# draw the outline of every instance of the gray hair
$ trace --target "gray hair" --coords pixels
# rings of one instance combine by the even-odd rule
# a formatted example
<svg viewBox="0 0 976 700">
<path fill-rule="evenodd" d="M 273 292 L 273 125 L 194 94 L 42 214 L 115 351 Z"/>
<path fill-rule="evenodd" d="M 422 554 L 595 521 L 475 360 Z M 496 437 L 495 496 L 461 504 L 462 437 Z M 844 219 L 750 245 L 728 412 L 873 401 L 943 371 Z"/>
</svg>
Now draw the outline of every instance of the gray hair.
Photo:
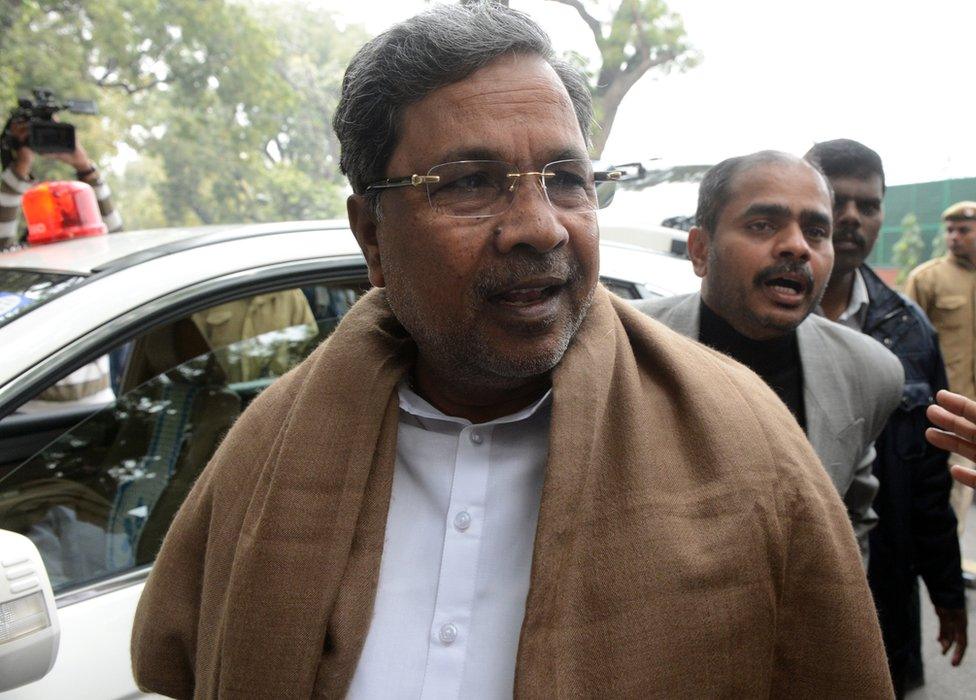
<svg viewBox="0 0 976 700">
<path fill-rule="evenodd" d="M 556 58 L 548 36 L 537 23 L 525 14 L 494 2 L 437 6 L 396 25 L 365 44 L 351 60 L 343 79 L 341 96 L 331 123 L 341 145 L 340 169 L 346 174 L 355 193 L 363 194 L 368 183 L 385 177 L 385 168 L 397 143 L 403 111 L 436 89 L 462 80 L 498 58 L 510 54 L 532 54 L 540 56 L 551 65 L 568 92 L 584 138 L 588 144 L 593 113 L 590 92 L 585 78 L 578 69 Z"/>
</svg>

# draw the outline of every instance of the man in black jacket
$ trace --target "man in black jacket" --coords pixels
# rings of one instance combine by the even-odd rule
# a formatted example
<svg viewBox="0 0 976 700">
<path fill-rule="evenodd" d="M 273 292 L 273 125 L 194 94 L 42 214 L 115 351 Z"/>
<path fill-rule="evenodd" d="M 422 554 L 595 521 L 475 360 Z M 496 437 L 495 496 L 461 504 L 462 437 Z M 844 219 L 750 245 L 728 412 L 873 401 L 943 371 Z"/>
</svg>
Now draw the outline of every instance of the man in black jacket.
<svg viewBox="0 0 976 700">
<path fill-rule="evenodd" d="M 873 469 L 881 484 L 874 506 L 881 520 L 870 536 L 869 580 L 878 611 L 896 692 L 900 698 L 908 687 L 922 683 L 917 576 L 922 576 L 940 622 L 939 639 L 944 654 L 955 644 L 952 665 L 959 665 L 967 645 L 967 620 L 955 517 L 949 505 L 950 479 L 947 470 L 947 453 L 925 442 L 926 408 L 937 391 L 948 385 L 934 329 L 916 304 L 887 286 L 865 262 L 875 243 L 883 220 L 882 200 L 885 188 L 883 165 L 877 153 L 856 141 L 842 139 L 815 144 L 805 157 L 820 166 L 834 188 L 834 268 L 821 304 L 822 315 L 876 338 L 901 359 L 906 379 L 901 405 L 895 410 L 876 443 L 877 457 Z"/>
</svg>

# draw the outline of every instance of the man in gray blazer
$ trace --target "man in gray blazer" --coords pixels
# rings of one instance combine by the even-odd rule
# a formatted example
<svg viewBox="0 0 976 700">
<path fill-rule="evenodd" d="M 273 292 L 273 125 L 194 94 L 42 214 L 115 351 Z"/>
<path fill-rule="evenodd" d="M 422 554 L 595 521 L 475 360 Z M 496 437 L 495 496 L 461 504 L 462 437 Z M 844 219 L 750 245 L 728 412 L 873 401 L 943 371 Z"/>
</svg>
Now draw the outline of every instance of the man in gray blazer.
<svg viewBox="0 0 976 700">
<path fill-rule="evenodd" d="M 812 314 L 821 298 L 833 264 L 831 189 L 822 174 L 807 162 L 782 152 L 765 151 L 726 160 L 710 169 L 701 183 L 695 227 L 689 232 L 688 249 L 696 274 L 703 279 L 700 293 L 637 303 L 639 309 L 678 331 L 735 358 L 758 373 L 782 399 L 800 423 L 846 505 L 865 562 L 867 557 L 867 534 L 878 519 L 871 507 L 879 483 L 872 473 L 874 441 L 901 397 L 904 370 L 895 356 L 873 339 Z"/>
</svg>

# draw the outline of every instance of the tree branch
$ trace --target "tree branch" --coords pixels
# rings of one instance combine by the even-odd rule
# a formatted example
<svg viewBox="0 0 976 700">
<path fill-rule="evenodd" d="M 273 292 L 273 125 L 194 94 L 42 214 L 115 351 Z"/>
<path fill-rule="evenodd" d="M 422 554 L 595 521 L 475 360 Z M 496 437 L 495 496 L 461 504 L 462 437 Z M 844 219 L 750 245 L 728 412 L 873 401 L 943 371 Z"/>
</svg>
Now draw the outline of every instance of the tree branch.
<svg viewBox="0 0 976 700">
<path fill-rule="evenodd" d="M 645 73 L 651 69 L 674 61 L 679 57 L 673 48 L 669 48 L 660 50 L 654 57 L 647 55 L 635 55 L 633 59 L 640 58 L 639 62 L 632 59 L 628 61 L 622 72 L 624 75 L 635 75 L 635 82 Z"/>
<path fill-rule="evenodd" d="M 642 61 L 649 57 L 650 53 L 650 47 L 648 44 L 643 20 L 636 2 L 630 2 L 629 7 L 632 21 L 636 37 L 637 51 L 637 56 L 641 57 Z"/>
<path fill-rule="evenodd" d="M 213 218 L 207 208 L 202 206 L 195 201 L 189 203 L 189 207 L 198 217 L 203 224 L 208 225 L 213 223 Z"/>
<path fill-rule="evenodd" d="M 107 79 L 110 74 L 108 73 L 100 79 L 95 82 L 99 87 L 110 88 L 116 88 L 124 90 L 129 95 L 152 89 L 161 84 L 172 83 L 174 79 L 170 78 L 154 79 L 148 83 L 140 85 L 135 85 L 119 80 L 108 83 Z"/>
<path fill-rule="evenodd" d="M 589 26 L 594 36 L 597 46 L 601 47 L 604 40 L 602 26 L 600 22 L 588 13 L 581 0 L 548 0 L 569 6 L 575 9 L 584 22 Z"/>
<path fill-rule="evenodd" d="M 104 66 L 104 70 L 103 74 L 101 78 L 97 79 L 96 83 L 101 86 L 107 81 L 110 75 L 116 71 L 117 66 L 117 62 L 114 58 L 110 58 L 106 65 Z"/>
</svg>

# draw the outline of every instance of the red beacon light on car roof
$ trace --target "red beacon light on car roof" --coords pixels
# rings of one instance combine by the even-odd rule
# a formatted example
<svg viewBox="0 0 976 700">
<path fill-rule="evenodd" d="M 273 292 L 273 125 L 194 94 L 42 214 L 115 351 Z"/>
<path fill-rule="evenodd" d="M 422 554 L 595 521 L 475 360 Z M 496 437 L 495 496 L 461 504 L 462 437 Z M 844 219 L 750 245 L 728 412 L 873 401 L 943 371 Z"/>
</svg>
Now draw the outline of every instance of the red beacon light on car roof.
<svg viewBox="0 0 976 700">
<path fill-rule="evenodd" d="M 27 243 L 32 244 L 48 243 L 83 237 L 105 235 L 108 229 L 102 220 L 94 190 L 86 183 L 74 181 L 56 181 L 41 183 L 24 193 L 22 204 L 28 227 Z"/>
</svg>

